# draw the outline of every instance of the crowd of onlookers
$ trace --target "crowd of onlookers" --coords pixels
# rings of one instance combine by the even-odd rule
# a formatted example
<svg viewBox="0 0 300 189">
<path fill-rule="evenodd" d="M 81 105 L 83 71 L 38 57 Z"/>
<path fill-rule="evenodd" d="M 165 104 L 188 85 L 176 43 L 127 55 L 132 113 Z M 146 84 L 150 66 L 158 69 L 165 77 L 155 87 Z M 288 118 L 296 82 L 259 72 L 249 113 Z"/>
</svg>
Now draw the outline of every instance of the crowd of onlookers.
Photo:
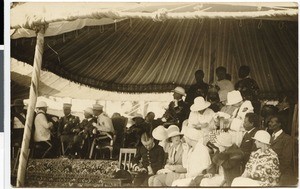
<svg viewBox="0 0 300 189">
<path fill-rule="evenodd" d="M 137 173 L 134 178 L 133 182 L 135 186 L 269 186 L 291 186 L 296 184 L 295 166 L 293 162 L 294 142 L 291 137 L 292 129 L 291 109 L 288 96 L 284 96 L 277 105 L 263 105 L 259 98 L 259 88 L 255 80 L 250 78 L 250 68 L 242 65 L 239 70 L 239 80 L 234 86 L 231 81 L 231 77 L 223 66 L 216 68 L 217 82 L 208 84 L 203 81 L 204 75 L 203 71 L 199 70 L 195 72 L 196 83 L 187 90 L 179 86 L 173 90 L 173 98 L 162 117 L 155 119 L 155 114 L 151 111 L 144 117 L 138 113 L 132 116 L 133 125 L 128 128 L 125 127 L 128 119 L 116 112 L 110 119 L 103 110 L 103 106 L 96 104 L 84 110 L 84 118 L 81 122 L 78 117 L 71 114 L 72 104 L 67 103 L 63 104 L 64 117 L 59 117 L 47 115 L 47 104 L 42 101 L 37 103 L 31 142 L 32 154 L 34 158 L 58 157 L 62 155 L 74 158 L 94 158 L 97 150 L 104 146 L 112 145 L 114 149 L 114 155 L 118 155 L 119 147 L 136 148 L 137 152 L 133 160 L 133 171 Z M 14 110 L 12 114 L 12 147 L 20 145 L 26 118 L 23 101 L 18 99 L 13 104 Z"/>
</svg>

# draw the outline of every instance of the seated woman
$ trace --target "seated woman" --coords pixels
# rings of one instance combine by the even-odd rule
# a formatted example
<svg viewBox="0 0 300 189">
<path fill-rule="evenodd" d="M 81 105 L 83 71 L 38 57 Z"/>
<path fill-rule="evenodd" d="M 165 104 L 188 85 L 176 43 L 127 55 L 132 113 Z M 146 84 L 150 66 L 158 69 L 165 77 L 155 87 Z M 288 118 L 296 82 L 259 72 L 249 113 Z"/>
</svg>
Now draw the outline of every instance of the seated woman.
<svg viewBox="0 0 300 189">
<path fill-rule="evenodd" d="M 186 170 L 182 165 L 183 144 L 181 140 L 183 133 L 182 135 L 179 131 L 179 127 L 175 125 L 172 125 L 168 127 L 167 132 L 168 137 L 167 140 L 171 145 L 167 151 L 168 151 L 168 157 L 167 162 L 163 169 L 159 170 L 156 175 L 153 176 L 149 178 L 148 183 L 149 186 L 168 186 L 166 183 L 167 173 L 173 172 L 177 173 L 181 173 L 186 172 Z"/>
<path fill-rule="evenodd" d="M 200 185 L 201 186 L 230 186 L 232 182 L 233 179 L 239 176 L 240 176 L 241 172 L 240 170 L 241 166 L 241 162 L 243 157 L 243 153 L 232 141 L 232 137 L 229 133 L 225 132 L 217 136 L 216 141 L 216 142 L 219 147 L 220 152 L 217 151 L 212 157 L 212 161 L 215 166 L 212 167 L 212 169 L 216 169 L 216 167 L 222 167 L 223 173 L 222 175 L 219 171 L 219 174 L 214 175 L 213 176 L 214 172 L 209 172 L 205 175 L 203 176 L 205 177 L 202 181 Z"/>
<path fill-rule="evenodd" d="M 189 185 L 193 178 L 200 174 L 210 166 L 211 162 L 208 147 L 206 146 L 206 142 L 202 132 L 194 128 L 188 126 L 184 129 L 184 137 L 186 142 L 190 148 L 188 150 L 186 156 L 183 153 L 183 167 L 187 168 L 187 173 L 176 173 L 172 172 L 169 174 L 173 174 L 173 179 L 172 186 L 189 186 Z"/>
<path fill-rule="evenodd" d="M 246 165 L 245 171 L 241 176 L 234 179 L 231 186 L 236 186 L 240 187 L 249 186 L 254 186 L 258 187 L 263 186 L 265 187 L 270 186 L 277 186 L 279 182 L 280 173 L 279 166 L 279 162 L 277 154 L 270 148 L 270 137 L 269 133 L 263 130 L 258 130 L 253 138 L 255 140 L 255 144 L 258 149 L 257 151 L 251 153 L 250 158 Z"/>
</svg>

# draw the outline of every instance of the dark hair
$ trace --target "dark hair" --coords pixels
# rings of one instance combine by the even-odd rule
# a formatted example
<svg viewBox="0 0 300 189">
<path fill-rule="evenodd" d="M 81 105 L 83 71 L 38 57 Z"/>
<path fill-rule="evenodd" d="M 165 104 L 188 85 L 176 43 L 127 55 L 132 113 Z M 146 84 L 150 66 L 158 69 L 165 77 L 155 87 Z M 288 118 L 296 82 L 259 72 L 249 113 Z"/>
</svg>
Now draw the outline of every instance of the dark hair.
<svg viewBox="0 0 300 189">
<path fill-rule="evenodd" d="M 153 139 L 152 135 L 147 132 L 144 132 L 141 136 L 141 143 L 142 141 L 146 142 L 151 141 L 149 140 Z"/>
<path fill-rule="evenodd" d="M 247 117 L 249 122 L 254 124 L 252 125 L 257 128 L 259 128 L 260 124 L 260 120 L 258 115 L 254 113 L 248 113 L 245 115 L 245 119 Z"/>
<path fill-rule="evenodd" d="M 220 66 L 216 68 L 216 73 L 222 73 L 226 74 L 227 71 L 225 67 L 221 66 Z"/>
<path fill-rule="evenodd" d="M 282 127 L 283 122 L 284 124 L 283 120 L 283 116 L 276 113 L 276 114 L 271 115 L 269 119 L 270 120 L 273 118 L 277 118 L 277 122 L 280 123 L 281 127 Z"/>
<path fill-rule="evenodd" d="M 239 78 L 244 78 L 250 74 L 250 68 L 251 67 L 247 66 L 244 65 L 240 67 L 238 72 Z"/>
<path fill-rule="evenodd" d="M 199 77 L 203 78 L 204 77 L 204 73 L 203 70 L 198 70 L 195 72 L 195 76 L 198 75 L 199 75 Z"/>
</svg>

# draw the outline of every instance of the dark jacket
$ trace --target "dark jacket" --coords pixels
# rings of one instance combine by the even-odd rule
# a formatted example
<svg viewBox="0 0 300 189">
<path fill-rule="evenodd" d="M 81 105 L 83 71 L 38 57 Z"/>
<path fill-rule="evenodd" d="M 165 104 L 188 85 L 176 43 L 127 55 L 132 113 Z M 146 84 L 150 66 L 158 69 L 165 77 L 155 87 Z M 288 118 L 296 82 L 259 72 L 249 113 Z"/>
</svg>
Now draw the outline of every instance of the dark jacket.
<svg viewBox="0 0 300 189">
<path fill-rule="evenodd" d="M 59 123 L 58 132 L 58 136 L 63 135 L 67 135 L 74 134 L 73 129 L 77 128 L 76 127 L 79 123 L 80 122 L 79 117 L 75 116 L 70 114 L 71 115 L 65 116 L 60 118 Z"/>
<path fill-rule="evenodd" d="M 243 138 L 241 143 L 240 148 L 243 152 L 244 153 L 243 164 L 244 165 L 248 162 L 251 152 L 255 151 L 256 147 L 254 143 L 254 139 L 251 137 L 254 137 L 255 133 L 259 130 L 256 128 L 255 128 L 249 133 L 246 132 Z"/>
<path fill-rule="evenodd" d="M 162 147 L 158 145 L 155 144 L 153 148 L 152 149 L 148 151 L 143 145 L 139 147 L 138 146 L 137 152 L 133 160 L 133 164 L 137 164 L 138 165 L 141 159 L 142 167 L 147 169 L 148 165 L 150 165 L 155 175 L 158 170 L 163 168 L 164 164 L 165 157 L 165 153 Z"/>
<path fill-rule="evenodd" d="M 207 95 L 209 87 L 209 85 L 207 83 L 203 82 L 199 83 L 197 83 L 190 86 L 189 90 L 187 91 L 187 95 L 185 101 L 188 105 L 189 108 L 194 102 L 194 99 L 197 97 L 201 96 L 205 99 Z"/>
<path fill-rule="evenodd" d="M 279 166 L 281 174 L 280 183 L 279 181 L 280 186 L 289 186 L 293 184 L 292 171 L 292 154 L 293 156 L 292 141 L 293 143 L 291 136 L 287 135 L 287 134 L 283 132 L 273 141 L 271 141 L 271 143 L 270 147 L 277 153 L 279 161 Z"/>
</svg>

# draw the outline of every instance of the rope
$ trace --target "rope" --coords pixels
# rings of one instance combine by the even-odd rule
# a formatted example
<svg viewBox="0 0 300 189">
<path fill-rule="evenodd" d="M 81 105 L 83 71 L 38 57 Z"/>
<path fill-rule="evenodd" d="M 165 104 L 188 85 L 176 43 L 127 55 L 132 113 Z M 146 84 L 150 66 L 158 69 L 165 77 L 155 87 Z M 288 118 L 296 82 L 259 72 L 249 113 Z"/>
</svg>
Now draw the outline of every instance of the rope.
<svg viewBox="0 0 300 189">
<path fill-rule="evenodd" d="M 74 12 L 74 14 L 63 16 L 48 14 L 46 15 L 52 15 L 47 17 L 44 15 L 27 15 L 26 19 L 22 20 L 17 20 L 12 19 L 11 29 L 17 29 L 23 27 L 27 29 L 32 29 L 37 26 L 49 23 L 65 21 L 73 21 L 77 19 L 87 19 L 85 18 L 93 19 L 108 18 L 117 19 L 132 18 L 151 19 L 154 21 L 163 21 L 169 19 L 197 19 L 202 18 L 219 19 L 257 19 L 283 17 L 286 19 L 286 17 L 291 17 L 291 19 L 295 19 L 298 15 L 298 10 L 293 9 L 283 10 L 273 10 L 254 12 L 205 12 L 204 10 L 191 12 L 170 12 L 166 9 L 160 9 L 156 11 L 151 13 L 145 12 L 124 12 L 116 10 L 111 9 L 93 10 L 89 9 L 87 10 L 83 10 L 80 12 Z M 10 17 L 14 18 L 14 14 Z"/>
<path fill-rule="evenodd" d="M 37 34 L 37 43 L 36 43 L 34 60 L 32 78 L 29 97 L 29 104 L 26 119 L 21 150 L 19 159 L 19 163 L 17 177 L 17 187 L 24 187 L 25 176 L 26 168 L 27 163 L 29 154 L 29 143 L 30 143 L 32 127 L 34 112 L 38 95 L 38 89 L 40 76 L 40 72 L 42 63 L 42 59 L 44 48 L 44 40 L 45 28 L 43 27 L 42 26 Z"/>
</svg>

